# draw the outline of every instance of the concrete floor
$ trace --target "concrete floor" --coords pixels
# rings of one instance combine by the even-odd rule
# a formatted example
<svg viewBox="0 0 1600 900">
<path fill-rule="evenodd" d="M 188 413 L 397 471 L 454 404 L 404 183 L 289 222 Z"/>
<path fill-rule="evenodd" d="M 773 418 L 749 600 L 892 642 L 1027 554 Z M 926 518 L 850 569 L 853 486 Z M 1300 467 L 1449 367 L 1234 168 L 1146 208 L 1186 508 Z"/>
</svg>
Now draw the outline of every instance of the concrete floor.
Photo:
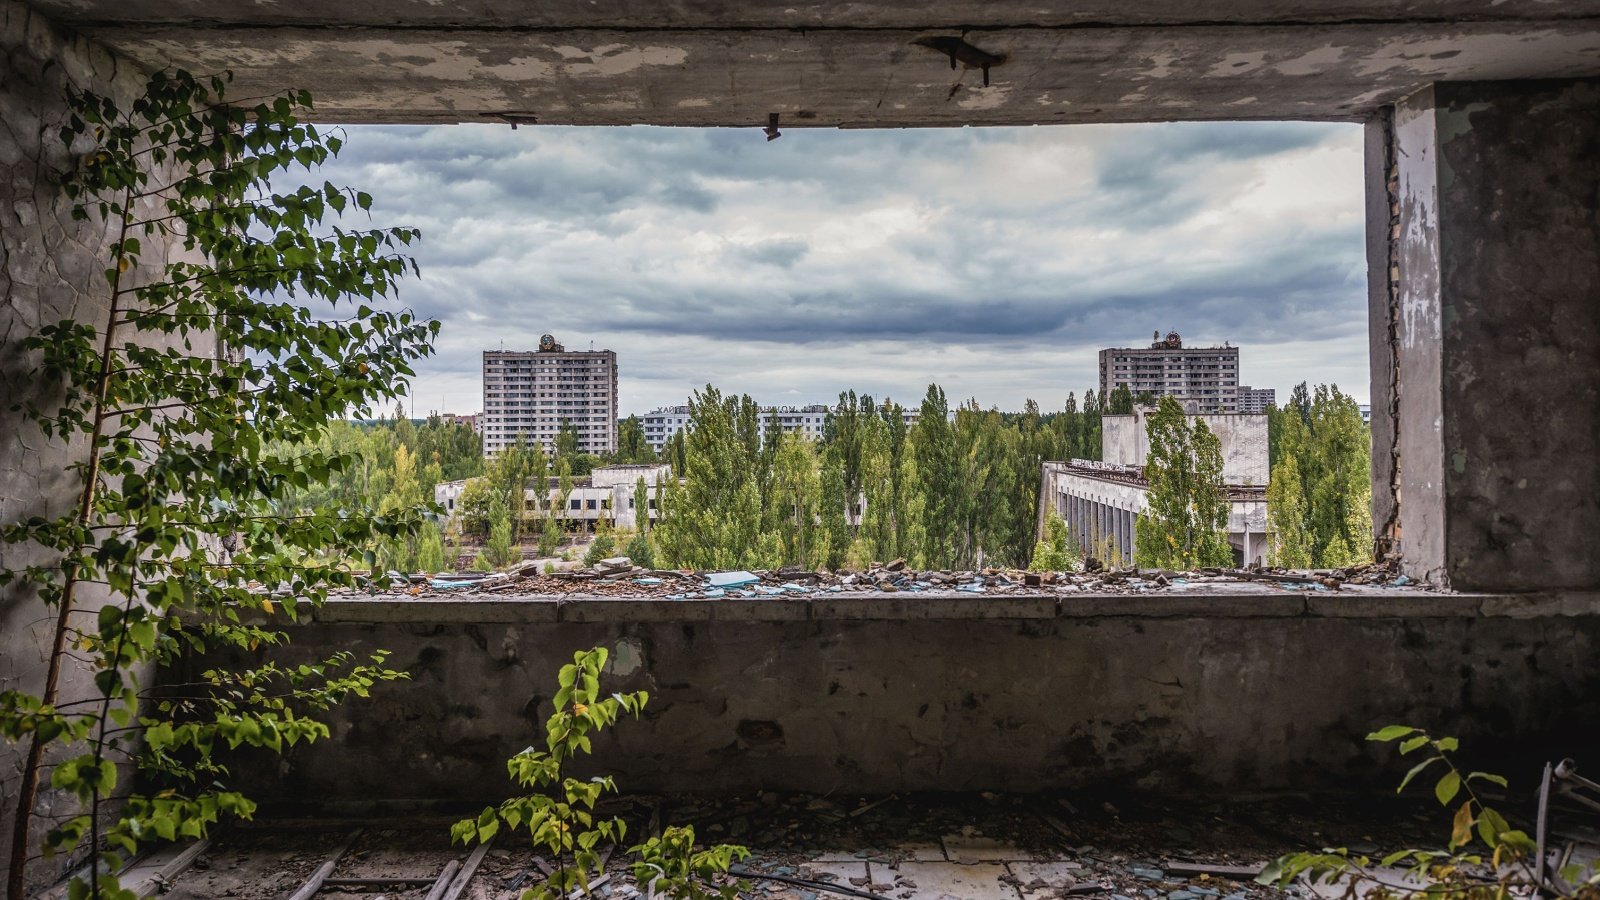
<svg viewBox="0 0 1600 900">
<path fill-rule="evenodd" d="M 1185 873 L 1185 862 L 1250 867 L 1291 850 L 1325 845 L 1329 841 L 1386 848 L 1425 843 L 1434 830 L 1428 809 L 1388 801 L 1312 803 L 1300 799 L 1160 801 L 1049 796 L 952 795 L 876 798 L 765 795 L 753 798 L 700 799 L 620 798 L 610 811 L 631 821 L 631 835 L 645 832 L 652 822 L 694 823 L 702 840 L 743 843 L 754 851 L 745 864 L 751 872 L 814 882 L 810 886 L 752 877 L 741 896 L 755 900 L 817 900 L 866 894 L 896 900 L 1059 900 L 1078 896 L 1119 900 L 1268 900 L 1286 895 L 1275 889 L 1228 877 Z M 466 859 L 468 850 L 448 841 L 449 816 L 368 817 L 361 819 L 265 819 L 221 831 L 190 868 L 169 879 L 170 900 L 281 900 L 295 890 L 359 827 L 361 835 L 335 867 L 334 877 L 436 878 L 450 859 Z M 464 900 L 512 900 L 542 879 L 540 859 L 521 834 L 501 834 L 459 896 Z M 430 887 L 424 883 L 399 888 L 323 887 L 317 900 L 424 900 Z M 646 896 L 616 853 L 593 896 L 623 900 Z"/>
</svg>

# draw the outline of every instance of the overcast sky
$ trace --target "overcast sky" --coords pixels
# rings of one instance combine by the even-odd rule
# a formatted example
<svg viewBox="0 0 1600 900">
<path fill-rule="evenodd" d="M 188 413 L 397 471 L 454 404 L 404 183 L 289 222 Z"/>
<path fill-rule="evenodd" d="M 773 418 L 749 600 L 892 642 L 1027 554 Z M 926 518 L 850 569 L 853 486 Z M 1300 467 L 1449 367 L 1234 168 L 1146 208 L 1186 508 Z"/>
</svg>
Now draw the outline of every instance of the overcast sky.
<svg viewBox="0 0 1600 900">
<path fill-rule="evenodd" d="M 707 383 L 772 404 L 830 402 L 846 387 L 916 405 L 930 380 L 942 384 L 951 398 L 1014 410 L 1031 397 L 1048 410 L 1096 385 L 1098 349 L 1148 344 L 1152 331 L 1177 329 L 1190 346 L 1229 341 L 1241 347 L 1241 381 L 1286 393 L 1296 381 L 1333 382 L 1364 403 L 1368 396 L 1360 126 L 1343 124 L 1227 123 L 880 131 L 790 130 L 769 144 L 758 130 L 474 126 L 348 128 L 346 147 L 325 177 L 373 193 L 375 223 L 418 226 L 420 275 L 401 289 L 405 304 L 442 322 L 437 355 L 421 364 L 413 392 L 415 412 L 480 410 L 482 349 L 535 349 L 540 333 L 552 333 L 568 347 L 617 350 L 623 415 L 684 402 L 689 390 Z"/>
</svg>

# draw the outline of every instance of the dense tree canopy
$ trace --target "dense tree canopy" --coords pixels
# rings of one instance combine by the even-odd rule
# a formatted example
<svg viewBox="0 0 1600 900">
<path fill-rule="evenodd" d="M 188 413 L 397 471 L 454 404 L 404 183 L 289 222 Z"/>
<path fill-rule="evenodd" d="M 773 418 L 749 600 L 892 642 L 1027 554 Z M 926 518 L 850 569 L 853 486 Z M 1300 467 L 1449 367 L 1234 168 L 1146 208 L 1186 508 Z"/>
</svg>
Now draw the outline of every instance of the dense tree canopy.
<svg viewBox="0 0 1600 900">
<path fill-rule="evenodd" d="M 1312 393 L 1304 383 L 1296 387 L 1286 408 L 1272 411 L 1275 457 L 1268 494 L 1269 521 L 1276 565 L 1310 567 L 1341 567 L 1371 561 L 1373 542 L 1371 516 L 1370 433 L 1353 398 L 1340 392 L 1336 385 L 1318 385 Z"/>
<path fill-rule="evenodd" d="M 917 566 L 960 568 L 982 564 L 1026 565 L 1033 543 L 1041 465 L 1045 459 L 1099 458 L 1100 413 L 1092 391 L 1082 412 L 1072 396 L 1061 412 L 1042 414 L 1032 402 L 1018 415 L 985 410 L 970 402 L 952 411 L 942 388 L 931 384 L 909 429 L 902 406 L 851 391 L 842 392 L 826 420 L 820 442 L 770 428 L 762 439 L 754 400 L 724 395 L 710 385 L 691 399 L 690 426 L 669 441 L 666 456 L 685 481 L 666 490 L 662 521 L 653 534 L 663 564 L 699 568 L 718 566 L 836 568 L 902 558 Z"/>
</svg>

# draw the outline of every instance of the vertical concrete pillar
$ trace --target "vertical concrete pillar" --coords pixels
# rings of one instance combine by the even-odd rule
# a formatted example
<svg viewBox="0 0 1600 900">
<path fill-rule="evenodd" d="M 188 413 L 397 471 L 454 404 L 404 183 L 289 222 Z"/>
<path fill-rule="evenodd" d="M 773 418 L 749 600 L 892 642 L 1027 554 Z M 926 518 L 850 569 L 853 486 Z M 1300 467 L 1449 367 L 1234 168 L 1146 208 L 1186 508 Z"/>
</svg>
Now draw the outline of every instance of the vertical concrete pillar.
<svg viewBox="0 0 1600 900">
<path fill-rule="evenodd" d="M 1600 529 L 1600 163 L 1600 80 L 1438 83 L 1396 104 L 1391 127 L 1380 120 L 1371 127 L 1383 138 L 1368 141 L 1369 228 L 1383 239 L 1369 242 L 1372 294 L 1375 523 L 1381 530 L 1393 509 L 1393 532 L 1409 575 L 1458 589 L 1524 591 L 1600 587 L 1600 553 L 1593 552 Z"/>
<path fill-rule="evenodd" d="M 1088 529 L 1086 512 L 1087 508 L 1085 498 L 1080 496 L 1075 498 L 1075 525 L 1081 546 L 1086 550 L 1090 547 L 1090 538 Z"/>
<path fill-rule="evenodd" d="M 72 167 L 83 148 L 63 147 L 56 135 L 68 117 L 66 94 L 73 87 L 113 96 L 125 105 L 145 81 L 145 75 L 98 45 L 58 29 L 21 2 L 0 0 L 0 233 L 0 481 L 0 523 L 21 522 L 33 516 L 54 517 L 72 509 L 81 485 L 70 467 L 84 458 L 84 441 L 67 445 L 47 437 L 11 406 L 34 401 L 47 410 L 57 401 L 50 384 L 39 377 L 40 356 L 20 345 L 42 326 L 67 318 L 98 325 L 109 309 L 103 271 L 109 235 L 103 223 L 74 220 L 60 185 L 60 174 Z M 15 584 L 0 588 L 0 691 L 40 692 L 43 688 L 54 618 L 33 593 Z M 25 744 L 0 741 L 0 835 L 10 836 Z M 71 795 L 49 788 L 47 771 L 34 835 L 78 809 Z M 0 545 L 0 566 L 10 569 L 56 564 L 54 554 L 26 544 Z M 68 662 L 60 681 L 61 702 L 79 701 L 98 694 L 85 668 Z M 75 860 L 59 856 L 30 863 L 29 886 L 41 889 L 59 877 Z M 143 236 L 146 261 L 157 261 L 173 244 L 157 236 Z M 81 590 L 78 604 L 90 612 L 103 595 Z M 0 870 L 9 863 L 9 839 L 0 841 Z"/>
</svg>

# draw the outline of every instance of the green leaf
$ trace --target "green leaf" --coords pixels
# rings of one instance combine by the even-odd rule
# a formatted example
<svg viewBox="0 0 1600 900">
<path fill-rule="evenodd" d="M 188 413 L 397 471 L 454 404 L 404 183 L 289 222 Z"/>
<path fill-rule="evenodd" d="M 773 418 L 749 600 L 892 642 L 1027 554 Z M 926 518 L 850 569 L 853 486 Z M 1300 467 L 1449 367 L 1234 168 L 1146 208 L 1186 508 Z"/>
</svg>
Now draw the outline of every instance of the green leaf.
<svg viewBox="0 0 1600 900">
<path fill-rule="evenodd" d="M 1366 739 L 1370 741 L 1388 742 L 1416 733 L 1418 729 L 1408 726 L 1390 725 L 1368 735 Z"/>
<path fill-rule="evenodd" d="M 1448 805 L 1455 797 L 1459 791 L 1461 784 L 1461 777 L 1455 770 L 1451 770 L 1439 779 L 1435 787 L 1435 796 L 1442 805 Z"/>
<path fill-rule="evenodd" d="M 1439 757 L 1430 757 L 1409 770 L 1402 780 L 1396 791 L 1397 794 L 1401 793 L 1410 782 L 1419 774 L 1434 763 L 1441 761 Z"/>
<path fill-rule="evenodd" d="M 1399 746 L 1399 752 L 1403 755 L 1407 754 L 1429 743 L 1429 739 L 1425 734 L 1406 739 Z"/>
<path fill-rule="evenodd" d="M 1501 842 L 1501 835 L 1511 830 L 1504 818 L 1495 810 L 1485 807 L 1478 818 L 1477 825 L 1479 836 L 1484 844 L 1492 848 L 1500 847 Z"/>
</svg>

